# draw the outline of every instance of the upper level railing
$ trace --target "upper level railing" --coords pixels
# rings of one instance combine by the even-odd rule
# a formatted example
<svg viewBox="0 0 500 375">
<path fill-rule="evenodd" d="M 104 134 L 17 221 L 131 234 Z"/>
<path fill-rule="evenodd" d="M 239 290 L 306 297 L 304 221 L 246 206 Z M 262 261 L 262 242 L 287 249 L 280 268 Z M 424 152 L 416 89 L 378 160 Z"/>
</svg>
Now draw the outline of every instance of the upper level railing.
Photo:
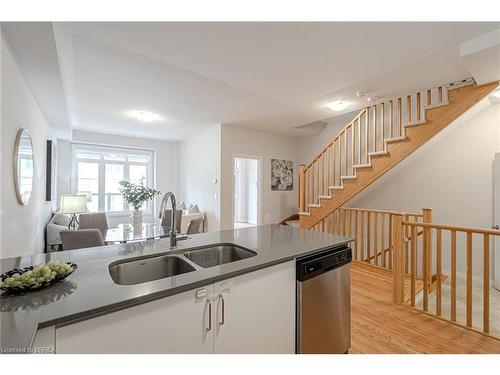
<svg viewBox="0 0 500 375">
<path fill-rule="evenodd" d="M 500 305 L 500 292 L 491 288 L 491 252 L 493 241 L 500 236 L 500 230 L 433 224 L 433 209 L 424 209 L 420 212 L 408 212 L 346 207 L 341 207 L 313 226 L 311 230 L 347 236 L 353 239 L 352 246 L 353 260 L 364 262 L 393 272 L 393 297 L 395 304 L 402 304 L 480 332 L 500 338 L 500 309 L 491 307 Z"/>
<path fill-rule="evenodd" d="M 371 264 L 388 269 L 392 269 L 392 223 L 394 215 L 402 215 L 408 220 L 413 220 L 417 222 L 430 222 L 432 214 L 430 209 L 423 209 L 421 213 L 403 212 L 384 210 L 371 209 L 347 207 L 341 207 L 323 219 L 311 229 L 313 230 L 346 236 L 354 240 L 352 244 L 353 255 L 353 259 Z M 404 239 L 405 248 L 409 250 L 409 243 L 420 234 L 416 234 L 412 237 L 408 232 Z"/>
<path fill-rule="evenodd" d="M 425 223 L 409 220 L 402 215 L 394 215 L 393 220 L 393 252 L 394 302 L 408 305 L 425 312 L 493 336 L 500 337 L 500 312 L 497 308 L 493 310 L 495 315 L 493 319 L 490 315 L 492 303 L 490 293 L 495 293 L 494 304 L 498 306 L 500 299 L 500 293 L 490 287 L 490 262 L 492 241 L 500 236 L 499 230 Z M 409 247 L 409 257 L 406 258 L 409 263 L 408 273 L 406 271 L 404 233 L 409 233 L 414 240 Z M 419 291 L 416 285 L 420 274 L 423 282 L 423 290 Z M 405 278 L 409 273 L 410 283 L 405 283 Z M 420 231 L 423 235 L 420 241 L 417 235 Z M 491 330 L 491 321 L 497 325 Z M 410 298 L 405 301 L 405 296 L 409 292 Z"/>
</svg>

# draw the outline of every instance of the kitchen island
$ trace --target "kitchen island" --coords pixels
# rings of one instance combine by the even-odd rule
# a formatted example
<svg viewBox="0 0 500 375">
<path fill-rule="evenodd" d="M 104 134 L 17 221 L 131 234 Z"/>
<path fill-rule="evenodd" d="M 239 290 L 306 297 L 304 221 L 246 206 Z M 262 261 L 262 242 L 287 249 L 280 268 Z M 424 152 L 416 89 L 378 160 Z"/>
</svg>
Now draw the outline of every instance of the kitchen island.
<svg viewBox="0 0 500 375">
<path fill-rule="evenodd" d="M 67 280 L 50 288 L 17 296 L 1 295 L 0 345 L 2 353 L 24 353 L 41 351 L 63 353 L 206 353 L 252 352 L 294 353 L 295 336 L 295 259 L 346 244 L 348 238 L 280 225 L 265 225 L 256 227 L 199 234 L 179 243 L 175 250 L 169 249 L 169 239 L 163 239 L 6 259 L 0 261 L 0 272 L 48 261 L 68 261 L 78 264 L 78 269 Z M 187 251 L 195 252 L 197 248 L 222 244 L 231 244 L 250 251 L 252 255 L 243 259 L 206 268 L 188 259 L 190 269 L 175 276 L 137 283 L 133 280 L 113 275 L 110 271 L 110 265 L 125 264 L 127 260 L 139 257 L 146 260 L 165 255 L 184 258 Z"/>
</svg>

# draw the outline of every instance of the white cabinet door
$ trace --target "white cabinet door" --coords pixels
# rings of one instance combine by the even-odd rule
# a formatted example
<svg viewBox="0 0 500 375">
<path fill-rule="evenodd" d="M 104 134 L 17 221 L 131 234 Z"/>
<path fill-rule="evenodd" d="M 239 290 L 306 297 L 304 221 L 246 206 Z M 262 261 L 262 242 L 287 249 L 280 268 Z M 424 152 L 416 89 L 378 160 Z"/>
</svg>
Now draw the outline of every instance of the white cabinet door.
<svg viewBox="0 0 500 375">
<path fill-rule="evenodd" d="M 295 353 L 295 297 L 296 291 L 295 262 L 291 261 L 246 274 L 224 281 L 215 284 L 215 293 L 214 305 L 216 310 L 215 319 L 215 353 Z"/>
<path fill-rule="evenodd" d="M 213 353 L 213 336 L 214 328 L 212 322 L 209 330 L 209 319 L 214 320 L 214 308 L 209 315 L 210 303 L 208 298 L 213 296 L 213 285 L 186 292 L 150 302 L 56 329 L 56 353 Z"/>
</svg>

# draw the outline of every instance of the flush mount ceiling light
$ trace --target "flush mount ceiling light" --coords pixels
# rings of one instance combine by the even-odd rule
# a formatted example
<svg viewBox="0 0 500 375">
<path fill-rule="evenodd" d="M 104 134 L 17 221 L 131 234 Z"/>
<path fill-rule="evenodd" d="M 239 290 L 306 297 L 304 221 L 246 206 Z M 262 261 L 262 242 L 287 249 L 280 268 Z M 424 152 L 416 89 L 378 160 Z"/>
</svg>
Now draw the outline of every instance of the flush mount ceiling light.
<svg viewBox="0 0 500 375">
<path fill-rule="evenodd" d="M 147 111 L 139 110 L 134 110 L 129 112 L 129 115 L 142 122 L 150 122 L 157 121 L 161 120 L 161 116 L 155 113 Z"/>
<path fill-rule="evenodd" d="M 349 106 L 349 102 L 342 100 L 337 101 L 331 102 L 326 105 L 326 107 L 333 111 L 337 112 L 343 110 Z"/>
</svg>

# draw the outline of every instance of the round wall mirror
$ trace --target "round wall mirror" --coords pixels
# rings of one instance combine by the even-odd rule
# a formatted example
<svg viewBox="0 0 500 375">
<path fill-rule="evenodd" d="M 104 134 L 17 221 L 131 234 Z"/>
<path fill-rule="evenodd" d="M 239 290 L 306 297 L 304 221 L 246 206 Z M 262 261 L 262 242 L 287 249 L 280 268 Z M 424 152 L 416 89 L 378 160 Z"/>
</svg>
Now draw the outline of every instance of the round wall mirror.
<svg viewBox="0 0 500 375">
<path fill-rule="evenodd" d="M 32 196 L 34 171 L 34 156 L 31 137 L 29 130 L 25 129 L 20 129 L 17 134 L 14 149 L 14 179 L 16 194 L 18 200 L 20 204 L 25 205 L 29 204 Z"/>
</svg>

